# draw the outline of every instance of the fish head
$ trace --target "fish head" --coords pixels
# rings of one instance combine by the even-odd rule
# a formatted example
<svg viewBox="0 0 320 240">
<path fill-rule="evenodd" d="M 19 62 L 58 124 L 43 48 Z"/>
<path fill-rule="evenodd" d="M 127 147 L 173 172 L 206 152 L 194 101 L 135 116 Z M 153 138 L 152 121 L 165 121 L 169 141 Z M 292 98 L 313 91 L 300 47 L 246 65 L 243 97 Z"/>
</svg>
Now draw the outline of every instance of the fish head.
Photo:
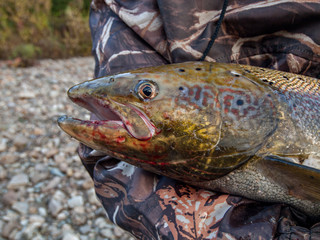
<svg viewBox="0 0 320 240">
<path fill-rule="evenodd" d="M 254 153 L 261 142 L 273 129 L 272 123 L 263 125 L 262 119 L 266 120 L 274 115 L 273 107 L 269 100 L 264 88 L 245 77 L 235 77 L 235 73 L 223 64 L 193 62 L 180 64 L 166 65 L 130 71 L 84 82 L 73 87 L 67 92 L 72 101 L 95 114 L 96 120 L 86 121 L 62 116 L 58 121 L 61 128 L 70 135 L 91 148 L 104 152 L 109 155 L 154 172 L 170 176 L 180 180 L 187 178 L 198 179 L 211 179 L 226 174 L 242 164 Z M 231 108 L 244 105 L 246 100 L 246 105 L 255 104 L 255 108 L 246 114 L 237 113 Z M 257 132 L 252 132 L 252 127 L 259 128 L 258 134 L 262 140 L 257 144 Z M 246 99 L 247 95 L 251 95 L 250 99 Z"/>
</svg>

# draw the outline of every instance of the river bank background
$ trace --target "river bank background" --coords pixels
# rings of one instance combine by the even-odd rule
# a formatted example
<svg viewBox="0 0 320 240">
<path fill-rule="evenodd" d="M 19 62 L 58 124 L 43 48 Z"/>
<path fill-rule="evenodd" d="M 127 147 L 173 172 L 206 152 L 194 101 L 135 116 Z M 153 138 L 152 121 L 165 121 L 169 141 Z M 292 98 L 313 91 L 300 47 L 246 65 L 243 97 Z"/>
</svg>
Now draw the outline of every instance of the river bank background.
<svg viewBox="0 0 320 240">
<path fill-rule="evenodd" d="M 93 78 L 94 60 L 91 56 L 91 43 L 88 19 L 90 0 L 38 0 L 0 1 L 0 156 L 0 239 L 53 239 L 74 240 L 105 239 L 132 239 L 129 235 L 107 220 L 105 212 L 96 198 L 92 180 L 82 165 L 76 153 L 77 142 L 69 137 L 59 129 L 56 123 L 57 117 L 65 114 L 82 118 L 89 118 L 88 112 L 76 106 L 68 100 L 66 92 L 72 85 Z"/>
</svg>

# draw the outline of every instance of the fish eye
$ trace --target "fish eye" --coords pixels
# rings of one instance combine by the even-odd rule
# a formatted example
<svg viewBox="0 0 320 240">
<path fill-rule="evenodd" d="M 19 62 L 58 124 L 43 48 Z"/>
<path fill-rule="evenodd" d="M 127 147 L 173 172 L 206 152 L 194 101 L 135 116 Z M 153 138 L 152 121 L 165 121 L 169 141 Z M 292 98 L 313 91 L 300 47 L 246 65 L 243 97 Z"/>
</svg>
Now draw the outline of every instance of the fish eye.
<svg viewBox="0 0 320 240">
<path fill-rule="evenodd" d="M 152 99 L 158 94 L 158 87 L 156 83 L 150 80 L 142 80 L 136 85 L 135 90 L 135 91 L 139 98 L 144 101 Z"/>
</svg>

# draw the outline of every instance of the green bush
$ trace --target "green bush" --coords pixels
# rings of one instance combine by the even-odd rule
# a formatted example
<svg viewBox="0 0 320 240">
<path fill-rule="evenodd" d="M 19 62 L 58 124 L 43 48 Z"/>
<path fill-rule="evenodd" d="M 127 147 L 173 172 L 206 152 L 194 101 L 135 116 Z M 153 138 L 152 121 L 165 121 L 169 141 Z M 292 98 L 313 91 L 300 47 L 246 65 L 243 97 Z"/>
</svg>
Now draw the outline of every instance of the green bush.
<svg viewBox="0 0 320 240">
<path fill-rule="evenodd" d="M 91 0 L 6 0 L 8 1 L 0 0 L 0 59 L 10 59 L 18 57 L 23 59 L 34 58 L 62 58 L 74 56 L 79 56 L 90 55 L 91 47 L 90 33 L 88 23 L 89 8 Z"/>
<path fill-rule="evenodd" d="M 37 57 L 41 52 L 40 48 L 35 46 L 32 44 L 22 44 L 17 46 L 13 49 L 12 56 L 13 58 L 17 58 L 18 57 L 23 59 L 24 58 L 29 59 L 33 59 L 37 58 Z"/>
</svg>

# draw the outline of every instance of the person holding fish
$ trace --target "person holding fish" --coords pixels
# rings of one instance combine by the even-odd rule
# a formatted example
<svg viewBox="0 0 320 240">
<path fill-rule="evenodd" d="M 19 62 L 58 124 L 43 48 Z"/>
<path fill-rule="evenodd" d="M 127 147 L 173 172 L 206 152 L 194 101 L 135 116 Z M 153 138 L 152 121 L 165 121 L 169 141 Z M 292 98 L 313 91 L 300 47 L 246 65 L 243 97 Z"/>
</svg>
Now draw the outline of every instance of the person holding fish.
<svg viewBox="0 0 320 240">
<path fill-rule="evenodd" d="M 91 4 L 90 24 L 93 42 L 93 51 L 96 61 L 95 75 L 98 79 L 77 85 L 69 90 L 69 97 L 75 102 L 93 112 L 91 122 L 62 117 L 58 121 L 62 129 L 80 141 L 79 154 L 84 165 L 94 180 L 97 195 L 106 210 L 109 219 L 139 239 L 320 239 L 320 163 L 320 92 L 320 42 L 319 27 L 320 1 L 247 1 L 157 0 L 129 1 L 95 1 Z"/>
</svg>

